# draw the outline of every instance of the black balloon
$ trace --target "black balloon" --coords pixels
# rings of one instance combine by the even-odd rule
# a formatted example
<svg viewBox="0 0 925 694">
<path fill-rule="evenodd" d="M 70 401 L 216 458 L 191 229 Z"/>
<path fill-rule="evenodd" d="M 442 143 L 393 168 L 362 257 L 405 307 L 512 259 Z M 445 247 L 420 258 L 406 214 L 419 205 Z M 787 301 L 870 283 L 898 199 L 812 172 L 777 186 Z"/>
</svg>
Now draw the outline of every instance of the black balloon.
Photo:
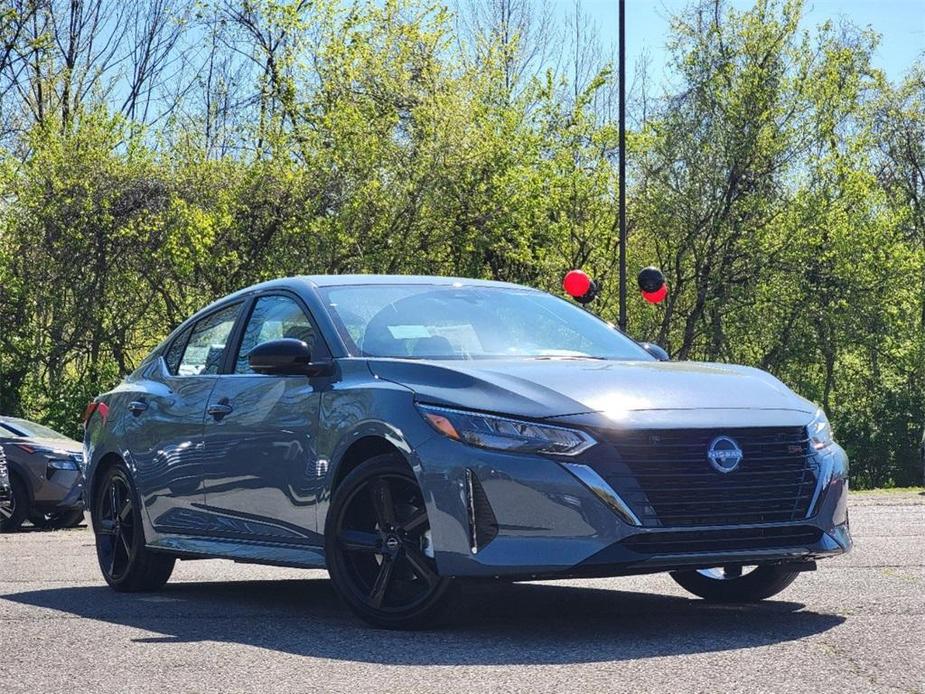
<svg viewBox="0 0 925 694">
<path fill-rule="evenodd" d="M 583 295 L 579 297 L 574 297 L 577 302 L 583 305 L 588 304 L 596 298 L 600 290 L 599 284 L 592 279 L 588 291 Z"/>
<path fill-rule="evenodd" d="M 637 280 L 640 290 L 647 293 L 653 293 L 659 290 L 665 283 L 665 276 L 658 268 L 651 266 L 645 268 L 639 272 Z"/>
</svg>

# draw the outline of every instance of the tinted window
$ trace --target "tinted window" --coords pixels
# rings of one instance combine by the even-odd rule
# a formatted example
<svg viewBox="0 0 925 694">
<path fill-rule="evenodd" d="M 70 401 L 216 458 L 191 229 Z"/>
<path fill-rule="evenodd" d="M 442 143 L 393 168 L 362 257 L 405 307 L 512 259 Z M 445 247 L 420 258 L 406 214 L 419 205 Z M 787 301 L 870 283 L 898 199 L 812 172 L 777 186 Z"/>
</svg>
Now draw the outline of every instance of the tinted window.
<svg viewBox="0 0 925 694">
<path fill-rule="evenodd" d="M 182 376 L 216 374 L 221 367 L 225 348 L 241 305 L 237 304 L 205 317 L 195 324 L 178 369 L 178 374 Z"/>
<path fill-rule="evenodd" d="M 170 373 L 176 375 L 178 372 L 181 357 L 189 337 L 192 327 L 189 327 L 177 336 L 173 341 L 164 356 L 166 364 Z"/>
<path fill-rule="evenodd" d="M 354 355 L 427 359 L 468 359 L 514 357 L 534 358 L 569 357 L 646 360 L 652 359 L 641 347 L 589 312 L 546 293 L 525 289 L 497 287 L 465 287 L 422 285 L 354 285 L 322 289 L 332 317 L 339 323 Z"/>
<path fill-rule="evenodd" d="M 241 374 L 253 373 L 248 364 L 247 355 L 254 347 L 267 341 L 284 338 L 295 338 L 305 342 L 314 350 L 315 334 L 312 325 L 305 313 L 293 299 L 283 296 L 266 296 L 258 299 L 246 327 L 236 362 L 236 373 Z"/>
</svg>

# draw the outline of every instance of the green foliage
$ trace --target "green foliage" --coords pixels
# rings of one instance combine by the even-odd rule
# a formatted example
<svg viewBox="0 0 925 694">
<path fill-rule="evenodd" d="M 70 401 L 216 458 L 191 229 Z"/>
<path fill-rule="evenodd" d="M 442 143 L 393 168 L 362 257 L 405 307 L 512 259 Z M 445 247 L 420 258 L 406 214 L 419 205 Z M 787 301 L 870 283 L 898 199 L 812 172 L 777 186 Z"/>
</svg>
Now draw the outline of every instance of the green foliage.
<svg viewBox="0 0 925 694">
<path fill-rule="evenodd" d="M 499 32 L 475 36 L 475 60 L 445 9 L 413 0 L 288 2 L 261 0 L 239 4 L 199 3 L 196 16 L 219 18 L 199 30 L 243 55 L 234 79 L 250 78 L 253 92 L 239 95 L 240 115 L 215 105 L 230 95 L 235 80 L 213 81 L 220 55 L 210 57 L 202 109 L 193 95 L 152 124 L 122 115 L 104 89 L 67 90 L 75 71 L 59 68 L 48 35 L 22 37 L 43 67 L 28 87 L 4 93 L 35 95 L 16 103 L 0 101 L 0 412 L 27 415 L 77 435 L 83 404 L 132 370 L 142 356 L 197 307 L 247 284 L 287 274 L 362 272 L 449 274 L 512 280 L 556 291 L 563 271 L 579 265 L 602 281 L 604 292 L 594 308 L 608 319 L 616 314 L 616 128 L 602 108 L 615 84 L 610 66 L 601 62 L 584 81 L 548 69 L 533 76 L 512 68 L 529 45 Z M 853 462 L 853 482 L 860 486 L 913 484 L 925 410 L 925 71 L 917 66 L 901 84 L 892 85 L 870 64 L 877 36 L 845 26 L 798 30 L 801 2 L 759 0 L 747 11 L 717 9 L 715 2 L 695 2 L 675 19 L 670 40 L 675 82 L 671 92 L 650 101 L 629 137 L 629 271 L 654 263 L 665 269 L 671 290 L 666 304 L 652 308 L 631 292 L 630 333 L 663 343 L 676 358 L 732 361 L 764 367 L 828 410 Z M 21 34 L 11 15 L 0 38 L 13 47 Z"/>
</svg>

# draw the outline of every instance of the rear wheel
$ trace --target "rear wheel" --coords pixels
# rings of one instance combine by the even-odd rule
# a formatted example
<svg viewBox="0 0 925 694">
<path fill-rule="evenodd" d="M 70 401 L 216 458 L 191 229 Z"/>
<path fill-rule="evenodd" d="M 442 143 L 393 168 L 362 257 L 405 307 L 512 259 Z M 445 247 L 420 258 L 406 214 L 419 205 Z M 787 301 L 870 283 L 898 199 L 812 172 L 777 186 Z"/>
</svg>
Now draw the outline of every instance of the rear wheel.
<svg viewBox="0 0 925 694">
<path fill-rule="evenodd" d="M 773 596 L 784 590 L 795 580 L 799 573 L 779 566 L 752 566 L 733 565 L 704 569 L 672 572 L 671 576 L 677 583 L 690 592 L 711 602 L 756 602 Z"/>
<path fill-rule="evenodd" d="M 105 472 L 98 489 L 91 513 L 99 565 L 106 581 L 114 590 L 127 592 L 157 590 L 162 587 L 170 577 L 175 563 L 175 557 L 150 551 L 145 546 L 140 510 L 128 472 L 121 463 L 112 467 Z"/>
<path fill-rule="evenodd" d="M 10 474 L 10 485 L 11 493 L 9 499 L 0 503 L 0 532 L 8 533 L 17 531 L 28 516 L 30 511 L 30 501 L 28 488 L 17 474 Z"/>
<path fill-rule="evenodd" d="M 336 591 L 353 611 L 368 623 L 385 628 L 408 629 L 433 625 L 445 610 L 455 587 L 452 579 L 439 576 L 434 559 L 429 523 L 421 491 L 412 472 L 398 455 L 387 454 L 374 457 L 357 468 L 339 485 L 332 500 L 325 531 L 327 565 Z"/>
</svg>

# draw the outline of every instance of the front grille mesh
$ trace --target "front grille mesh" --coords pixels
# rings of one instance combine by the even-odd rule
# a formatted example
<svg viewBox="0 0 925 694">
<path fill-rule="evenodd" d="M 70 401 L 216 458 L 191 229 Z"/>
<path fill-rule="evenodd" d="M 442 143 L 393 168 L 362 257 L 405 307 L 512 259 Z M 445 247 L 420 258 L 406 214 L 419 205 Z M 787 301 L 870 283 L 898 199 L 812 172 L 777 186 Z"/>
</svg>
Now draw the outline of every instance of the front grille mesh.
<svg viewBox="0 0 925 694">
<path fill-rule="evenodd" d="M 664 430 L 613 434 L 609 438 L 619 454 L 619 459 L 608 464 L 606 471 L 597 470 L 631 507 L 645 527 L 675 527 L 736 525 L 795 521 L 806 517 L 814 491 L 816 479 L 811 463 L 809 444 L 804 427 L 733 429 Z M 729 473 L 718 472 L 708 462 L 706 450 L 716 436 L 729 436 L 735 440 L 744 453 L 737 469 Z"/>
</svg>

